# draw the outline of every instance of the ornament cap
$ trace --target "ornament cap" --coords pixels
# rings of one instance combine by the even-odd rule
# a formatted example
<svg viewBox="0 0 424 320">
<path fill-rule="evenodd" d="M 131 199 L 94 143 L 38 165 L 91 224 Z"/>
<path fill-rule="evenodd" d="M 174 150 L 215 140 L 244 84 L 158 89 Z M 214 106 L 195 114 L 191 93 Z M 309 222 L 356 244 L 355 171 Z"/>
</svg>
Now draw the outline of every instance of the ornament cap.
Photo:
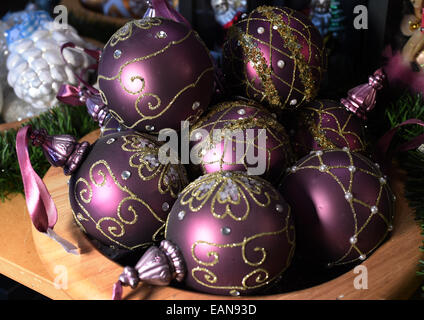
<svg viewBox="0 0 424 320">
<path fill-rule="evenodd" d="M 363 84 L 356 87 L 348 91 L 348 97 L 341 99 L 341 103 L 350 111 L 357 115 L 360 119 L 366 120 L 367 118 L 366 113 L 370 112 L 375 106 L 376 102 L 376 95 L 383 87 L 384 82 L 386 78 L 384 71 L 380 67 L 374 74 L 369 77 L 367 84 Z"/>
<path fill-rule="evenodd" d="M 139 283 L 141 281 L 148 284 L 160 286 L 167 286 L 174 279 L 180 282 L 183 280 L 186 274 L 186 268 L 184 260 L 180 250 L 175 244 L 167 240 L 163 240 L 159 247 L 153 246 L 146 251 L 140 259 L 134 268 L 130 267 L 125 267 L 119 278 L 119 280 L 114 286 L 113 299 L 121 299 L 122 290 L 121 289 L 122 286 L 129 286 L 134 289 Z"/>
<path fill-rule="evenodd" d="M 65 175 L 70 175 L 77 170 L 88 151 L 89 143 L 87 142 L 78 143 L 74 137 L 70 135 L 62 135 L 50 136 L 45 129 L 34 130 L 30 130 L 29 137 L 31 139 L 34 146 L 40 146 L 43 150 L 44 154 L 51 165 L 57 167 L 63 167 Z"/>
<path fill-rule="evenodd" d="M 95 122 L 98 122 L 101 127 L 105 124 L 107 119 L 111 116 L 109 112 L 109 108 L 104 104 L 99 94 L 96 94 L 88 93 L 88 96 L 86 102 L 87 111 Z"/>
</svg>

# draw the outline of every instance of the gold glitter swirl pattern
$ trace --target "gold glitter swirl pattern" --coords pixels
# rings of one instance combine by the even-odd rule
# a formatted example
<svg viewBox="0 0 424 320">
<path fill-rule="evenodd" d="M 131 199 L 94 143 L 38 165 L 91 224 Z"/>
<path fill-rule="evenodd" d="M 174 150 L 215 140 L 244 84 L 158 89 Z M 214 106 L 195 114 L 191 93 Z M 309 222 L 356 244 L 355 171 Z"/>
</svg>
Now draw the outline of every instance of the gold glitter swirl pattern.
<svg viewBox="0 0 424 320">
<path fill-rule="evenodd" d="M 301 120 L 307 128 L 309 128 L 314 139 L 322 149 L 332 149 L 343 146 L 347 146 L 354 152 L 358 152 L 365 151 L 366 146 L 362 138 L 357 133 L 347 129 L 351 122 L 357 119 L 354 114 L 350 113 L 343 124 L 332 111 L 336 111 L 341 108 L 339 106 L 329 107 L 325 107 L 325 101 L 317 101 L 320 107 L 305 107 L 301 114 Z M 338 146 L 327 137 L 327 132 L 331 132 L 337 135 L 336 141 L 338 142 Z M 328 118 L 331 118 L 336 124 L 335 128 L 327 126 L 323 118 L 327 118 L 327 122 L 329 122 Z M 352 136 L 356 139 L 352 145 L 345 136 Z M 314 114 L 318 114 L 318 122 L 316 123 L 314 119 Z M 310 111 L 311 115 L 307 115 Z"/>
<path fill-rule="evenodd" d="M 200 119 L 191 129 L 191 135 L 195 134 L 197 129 L 205 129 L 210 133 L 205 137 L 196 146 L 200 152 L 199 158 L 203 173 L 207 173 L 206 165 L 212 165 L 218 163 L 221 170 L 226 165 L 244 165 L 244 170 L 248 171 L 248 164 L 247 157 L 252 148 L 259 153 L 266 154 L 266 169 L 264 175 L 268 177 L 271 173 L 270 170 L 271 157 L 277 149 L 280 155 L 288 163 L 292 162 L 293 156 L 291 147 L 288 143 L 289 139 L 283 127 L 269 114 L 256 104 L 235 101 L 233 102 L 225 102 L 217 105 L 205 116 Z M 227 156 L 227 152 L 222 152 L 221 157 L 213 157 L 208 161 L 203 158 L 202 152 L 213 150 L 224 141 L 223 150 L 230 150 L 230 146 L 244 145 L 244 153 L 237 159 L 230 160 Z M 229 113 L 246 109 L 256 109 L 251 115 L 232 120 L 226 119 Z M 260 142 L 260 134 L 265 134 L 267 140 L 273 140 L 273 147 L 265 146 Z M 255 129 L 255 136 L 250 139 L 244 131 L 247 129 Z M 218 127 L 223 134 L 219 137 L 215 136 Z M 277 182 L 284 172 L 279 176 L 270 177 Z M 242 131 L 243 141 L 235 133 Z M 211 118 L 216 118 L 212 122 Z M 261 128 L 265 130 L 261 132 Z"/>
<path fill-rule="evenodd" d="M 122 78 L 122 74 L 125 68 L 135 63 L 153 58 L 165 52 L 174 46 L 181 44 L 192 36 L 197 34 L 194 30 L 189 30 L 185 36 L 178 40 L 171 41 L 161 49 L 145 56 L 135 58 L 124 63 L 120 68 L 117 74 L 111 77 L 98 74 L 98 80 L 113 81 L 118 80 L 122 89 L 129 94 L 134 95 L 139 95 L 134 104 L 135 111 L 140 115 L 140 119 L 132 124 L 125 124 L 128 128 L 133 129 L 141 123 L 150 120 L 155 119 L 161 116 L 169 109 L 170 109 L 177 99 L 179 97 L 188 90 L 196 87 L 201 80 L 209 73 L 213 73 L 214 69 L 212 66 L 202 71 L 197 77 L 194 82 L 187 85 L 178 92 L 175 95 L 168 104 L 164 106 L 158 94 L 144 92 L 146 84 L 143 75 L 137 75 L 133 76 L 129 79 L 131 83 L 137 81 L 141 84 L 137 90 L 127 88 Z M 149 110 L 158 110 L 162 105 L 163 107 L 156 115 L 148 115 L 144 114 L 141 107 L 143 99 L 147 100 L 147 106 Z M 110 112 L 119 123 L 123 125 L 124 121 L 123 118 L 112 108 L 110 108 Z M 104 92 L 100 91 L 103 103 L 107 104 L 107 98 Z"/>
<path fill-rule="evenodd" d="M 270 21 L 272 29 L 275 25 L 277 31 L 280 35 L 284 42 L 284 46 L 289 49 L 297 67 L 299 70 L 299 76 L 304 86 L 305 90 L 305 96 L 307 101 L 309 101 L 315 97 L 318 91 L 318 87 L 313 79 L 311 70 L 308 62 L 305 58 L 301 51 L 301 46 L 292 32 L 292 29 L 289 25 L 289 23 L 284 23 L 278 14 L 274 12 L 275 8 L 271 7 L 263 6 L 257 9 L 257 11 L 265 16 Z M 280 8 L 279 11 L 284 12 Z"/>
<path fill-rule="evenodd" d="M 138 175 L 142 181 L 149 181 L 158 178 L 158 191 L 162 194 L 169 194 L 172 198 L 177 198 L 178 193 L 182 190 L 187 183 L 186 173 L 181 165 L 165 164 L 160 163 L 158 156 L 158 148 L 153 140 L 148 138 L 147 135 L 135 134 L 122 136 L 123 141 L 122 150 L 124 151 L 133 153 L 129 159 L 129 166 L 137 169 Z"/>
<path fill-rule="evenodd" d="M 96 225 L 96 229 L 100 231 L 102 235 L 112 242 L 124 248 L 130 250 L 151 245 L 155 240 L 153 237 L 152 242 L 137 244 L 131 247 L 124 244 L 118 239 L 125 235 L 125 226 L 137 223 L 139 218 L 139 212 L 146 212 L 150 214 L 159 222 L 160 226 L 154 235 L 156 235 L 163 230 L 165 221 L 156 214 L 153 209 L 126 186 L 122 186 L 117 179 L 112 170 L 107 162 L 103 160 L 99 160 L 90 166 L 89 175 L 91 184 L 95 187 L 102 188 L 105 184 L 107 180 L 107 175 L 111 178 L 120 191 L 128 195 L 120 201 L 116 213 L 116 217 L 104 217 L 96 221 L 83 204 L 90 204 L 92 200 L 93 192 L 91 185 L 87 180 L 80 178 L 76 181 L 73 192 L 75 200 L 81 212 L 74 214 L 75 219 L 80 226 L 85 230 L 81 224 L 85 221 L 90 221 Z M 82 183 L 83 186 L 80 192 L 77 191 Z M 108 226 L 105 230 L 103 226 L 106 222 Z M 139 211 L 135 209 L 138 207 Z"/>
<path fill-rule="evenodd" d="M 295 11 L 287 8 L 288 12 L 276 7 L 262 6 L 254 10 L 244 19 L 230 29 L 227 44 L 231 51 L 224 50 L 224 60 L 232 62 L 226 66 L 231 68 L 230 72 L 237 78 L 236 82 L 242 85 L 245 90 L 244 94 L 261 102 L 266 101 L 271 107 L 282 109 L 289 107 L 293 108 L 313 99 L 317 94 L 326 64 L 325 47 L 318 47 L 312 40 L 312 27 L 294 15 Z M 294 65 L 291 77 L 282 78 L 278 74 L 278 67 L 272 65 L 272 58 L 275 52 L 291 60 Z M 264 41 L 254 35 L 251 28 L 252 22 L 260 22 L 269 24 L 269 42 Z M 247 62 L 254 68 L 258 77 L 251 78 L 247 73 L 247 65 L 242 72 L 237 66 Z M 288 88 L 288 92 L 281 97 L 276 87 L 278 81 Z M 242 57 L 228 45 L 230 40 L 242 49 Z M 298 72 L 304 90 L 295 85 L 296 76 Z M 304 33 L 289 25 L 293 21 L 302 26 Z M 306 57 L 302 52 L 303 48 L 301 42 L 305 42 L 309 53 Z M 269 64 L 266 60 L 263 50 L 269 50 Z M 282 44 L 288 51 L 282 50 L 282 47 L 273 45 L 273 42 Z M 255 84 L 258 79 L 262 84 L 262 91 Z M 293 94 L 302 96 L 302 100 L 293 99 Z M 280 37 L 279 41 L 275 41 L 274 29 Z M 239 24 L 246 23 L 246 27 L 241 30 Z M 288 19 L 287 23 L 283 21 L 282 16 Z M 255 13 L 261 14 L 264 18 L 258 17 Z M 261 26 L 262 32 L 266 30 Z M 261 50 L 258 45 L 263 46 Z"/>
<path fill-rule="evenodd" d="M 119 41 L 124 41 L 128 39 L 132 36 L 134 26 L 138 28 L 147 30 L 153 27 L 153 26 L 157 26 L 161 25 L 162 21 L 157 18 L 143 18 L 145 19 L 133 20 L 128 22 L 114 33 L 105 46 L 105 49 L 107 46 L 114 47 Z"/>
<path fill-rule="evenodd" d="M 273 232 L 265 232 L 244 238 L 242 242 L 225 244 L 218 244 L 200 240 L 193 243 L 191 250 L 191 255 L 193 259 L 198 265 L 191 270 L 191 274 L 194 280 L 199 284 L 213 289 L 234 290 L 244 291 L 258 288 L 273 281 L 281 275 L 289 266 L 294 253 L 295 241 L 290 235 L 294 235 L 294 226 L 290 224 L 290 211 L 285 220 L 285 226 L 280 230 Z M 220 261 L 218 252 L 214 250 L 209 251 L 206 255 L 214 259 L 210 261 L 202 261 L 196 254 L 196 248 L 199 246 L 208 246 L 212 248 L 216 248 L 225 249 L 229 248 L 234 249 L 240 248 L 241 258 L 245 264 L 255 269 L 242 277 L 241 285 L 220 286 L 215 284 L 219 281 L 218 277 L 210 268 L 218 265 Z M 268 256 L 266 248 L 256 246 L 253 249 L 254 252 L 261 252 L 261 257 L 256 261 L 250 261 L 246 255 L 246 248 L 248 244 L 258 239 L 265 237 L 281 236 L 282 234 L 286 235 L 288 243 L 290 246 L 290 251 L 286 261 L 286 264 L 278 274 L 271 278 L 269 273 L 266 269 L 262 267 L 266 261 Z"/>
<path fill-rule="evenodd" d="M 336 260 L 328 263 L 329 266 L 349 264 L 356 261 L 365 259 L 367 255 L 375 250 L 384 240 L 392 227 L 391 225 L 394 215 L 394 209 L 392 205 L 389 205 L 388 217 L 377 209 L 384 195 L 390 201 L 394 200 L 394 195 L 389 186 L 387 179 L 382 173 L 377 165 L 372 163 L 367 159 L 359 154 L 354 155 L 361 159 L 361 163 L 367 164 L 368 168 L 364 169 L 359 167 L 355 167 L 353 155 L 346 147 L 343 150 L 339 149 L 326 150 L 325 153 L 338 152 L 346 152 L 350 162 L 346 165 L 326 165 L 323 158 L 324 151 L 317 151 L 313 152 L 294 167 L 288 169 L 288 176 L 300 171 L 311 169 L 318 170 L 324 174 L 329 175 L 341 189 L 346 199 L 349 203 L 350 208 L 354 222 L 354 226 L 350 240 L 350 246 L 346 253 Z M 352 190 L 355 176 L 358 173 L 365 174 L 371 176 L 380 181 L 379 189 L 377 192 L 377 198 L 375 204 L 370 205 L 355 197 L 355 195 Z M 387 227 L 386 231 L 378 243 L 372 248 L 366 252 L 362 251 L 357 244 L 362 231 L 367 227 L 374 218 L 378 218 L 382 220 Z M 354 204 L 362 206 L 371 211 L 365 222 L 361 225 L 358 224 L 358 215 Z M 336 175 L 330 170 L 335 169 L 345 169 L 350 175 L 347 188 Z M 357 251 L 358 257 L 350 260 L 345 260 L 353 251 Z M 319 159 L 319 165 L 306 165 L 313 158 Z"/>
<path fill-rule="evenodd" d="M 188 185 L 182 192 L 179 201 L 182 206 L 188 205 L 191 212 L 197 212 L 201 210 L 206 203 L 210 202 L 210 211 L 213 216 L 218 219 L 223 219 L 228 216 L 237 221 L 244 221 L 248 218 L 251 208 L 250 203 L 248 199 L 252 200 L 257 206 L 264 207 L 268 207 L 272 199 L 275 200 L 279 198 L 278 192 L 273 188 L 264 180 L 257 178 L 253 179 L 239 172 L 227 172 L 223 174 L 219 173 L 206 175 Z M 235 214 L 232 210 L 233 206 L 244 208 L 244 212 L 240 215 Z"/>
</svg>

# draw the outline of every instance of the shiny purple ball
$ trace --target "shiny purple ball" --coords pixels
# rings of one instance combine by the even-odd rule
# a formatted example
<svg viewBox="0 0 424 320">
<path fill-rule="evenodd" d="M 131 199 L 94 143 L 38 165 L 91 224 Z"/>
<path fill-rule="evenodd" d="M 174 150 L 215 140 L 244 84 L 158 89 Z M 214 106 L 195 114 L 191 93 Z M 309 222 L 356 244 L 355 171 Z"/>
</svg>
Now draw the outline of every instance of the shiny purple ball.
<svg viewBox="0 0 424 320">
<path fill-rule="evenodd" d="M 378 166 L 360 154 L 351 152 L 347 149 L 332 149 L 334 150 L 317 151 L 303 158 L 290 168 L 279 189 L 291 207 L 295 218 L 297 242 L 297 253 L 304 259 L 316 264 L 330 266 L 341 265 L 364 260 L 380 245 L 392 229 L 392 224 L 394 212 L 394 196 L 390 188 L 387 177 L 383 175 Z"/>
<path fill-rule="evenodd" d="M 312 101 L 317 95 L 326 65 L 326 55 L 322 38 L 319 32 L 308 17 L 297 11 L 284 7 L 277 7 L 261 6 L 254 10 L 229 30 L 227 41 L 224 45 L 223 68 L 227 87 L 235 93 L 250 98 L 267 105 L 275 110 L 287 109 L 292 110 L 296 109 L 306 101 Z"/>
<path fill-rule="evenodd" d="M 243 171 L 255 175 L 259 175 L 273 183 L 279 183 L 285 170 L 293 161 L 293 154 L 289 139 L 283 126 L 276 121 L 275 117 L 260 105 L 251 100 L 238 100 L 221 103 L 213 107 L 211 111 L 199 120 L 192 128 L 190 138 L 193 142 L 191 146 L 193 151 L 198 155 L 202 174 L 212 173 L 219 171 Z"/>
<path fill-rule="evenodd" d="M 364 123 L 357 116 L 350 112 L 342 105 L 336 101 L 328 100 L 317 100 L 306 104 L 295 114 L 294 129 L 294 135 L 291 140 L 294 149 L 298 159 L 306 155 L 312 151 L 330 149 L 341 149 L 345 147 L 349 148 L 353 152 L 358 152 L 363 153 L 366 149 L 366 143 Z"/>
<path fill-rule="evenodd" d="M 167 217 L 179 193 L 187 184 L 185 169 L 180 165 L 164 165 L 158 162 L 158 144 L 154 137 L 132 131 L 125 131 L 105 136 L 99 139 L 92 145 L 89 153 L 78 169 L 71 177 L 69 183 L 69 197 L 75 221 L 90 237 L 99 241 L 105 245 L 121 249 L 132 250 L 148 247 L 156 241 L 163 239 L 164 228 Z"/>
<path fill-rule="evenodd" d="M 291 262 L 295 246 L 295 233 L 290 208 L 276 189 L 265 180 L 238 172 L 219 172 L 202 176 L 185 188 L 178 198 L 171 211 L 166 224 L 165 238 L 179 247 L 184 258 L 187 269 L 187 273 L 184 282 L 188 288 L 210 294 L 239 296 L 257 293 L 280 278 Z"/>
<path fill-rule="evenodd" d="M 117 31 L 110 39 L 103 50 L 99 64 L 98 75 L 101 98 L 108 107 L 113 117 L 128 128 L 143 132 L 156 133 L 162 129 L 167 128 L 178 130 L 183 120 L 192 121 L 196 120 L 209 105 L 213 93 L 214 73 L 213 63 L 207 48 L 196 32 L 183 24 L 162 18 L 156 17 L 130 21 Z"/>
</svg>

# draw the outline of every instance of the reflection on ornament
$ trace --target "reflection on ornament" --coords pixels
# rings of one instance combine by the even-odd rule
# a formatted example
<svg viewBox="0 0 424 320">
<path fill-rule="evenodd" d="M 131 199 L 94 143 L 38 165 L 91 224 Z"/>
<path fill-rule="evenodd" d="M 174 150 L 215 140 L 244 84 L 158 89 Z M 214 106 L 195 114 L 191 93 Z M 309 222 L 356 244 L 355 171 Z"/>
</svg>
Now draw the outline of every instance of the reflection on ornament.
<svg viewBox="0 0 424 320">
<path fill-rule="evenodd" d="M 281 192 L 293 210 L 296 226 L 300 226 L 296 230 L 297 248 L 298 252 L 304 259 L 317 264 L 334 266 L 346 264 L 363 260 L 367 257 L 382 243 L 393 228 L 392 223 L 394 216 L 394 201 L 387 177 L 383 175 L 378 165 L 361 155 L 345 148 L 313 152 L 296 162 L 296 170 L 289 170 L 280 187 Z"/>
</svg>

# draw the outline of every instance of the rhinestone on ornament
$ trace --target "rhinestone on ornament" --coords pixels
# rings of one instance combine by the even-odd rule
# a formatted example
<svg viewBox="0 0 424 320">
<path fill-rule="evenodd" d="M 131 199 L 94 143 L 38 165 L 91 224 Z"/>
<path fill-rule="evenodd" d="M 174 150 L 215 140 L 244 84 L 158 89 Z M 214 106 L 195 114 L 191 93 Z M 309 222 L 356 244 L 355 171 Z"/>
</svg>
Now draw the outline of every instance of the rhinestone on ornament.
<svg viewBox="0 0 424 320">
<path fill-rule="evenodd" d="M 258 34 L 263 34 L 265 31 L 266 30 L 262 27 L 259 27 L 257 30 Z"/>
<path fill-rule="evenodd" d="M 240 109 L 236 112 L 240 115 L 245 115 L 246 113 L 245 109 Z"/>
<path fill-rule="evenodd" d="M 360 260 L 364 261 L 366 259 L 366 255 L 365 254 L 361 254 L 359 257 Z"/>
<path fill-rule="evenodd" d="M 229 235 L 231 233 L 231 229 L 228 227 L 224 227 L 221 229 L 221 233 L 224 235 Z"/>
<path fill-rule="evenodd" d="M 292 99 L 290 102 L 291 107 L 292 106 L 295 106 L 298 102 L 296 99 Z"/>
<path fill-rule="evenodd" d="M 277 66 L 281 69 L 283 69 L 285 66 L 285 62 L 283 60 L 279 60 L 277 63 Z"/>
<path fill-rule="evenodd" d="M 318 156 L 322 156 L 323 155 L 323 151 L 319 150 L 317 151 L 311 151 L 314 153 Z"/>
<path fill-rule="evenodd" d="M 387 182 L 386 178 L 382 177 L 381 176 L 379 180 L 382 185 L 385 185 Z"/>
<path fill-rule="evenodd" d="M 123 180 L 127 180 L 131 177 L 131 173 L 128 171 L 123 171 L 121 175 L 121 176 Z"/>
<path fill-rule="evenodd" d="M 108 139 L 106 143 L 109 145 L 115 142 L 117 140 L 115 138 L 111 138 L 109 139 Z"/>
<path fill-rule="evenodd" d="M 192 108 L 194 110 L 198 109 L 200 106 L 200 102 L 197 101 L 193 103 Z"/>
<path fill-rule="evenodd" d="M 345 199 L 350 202 L 351 201 L 353 200 L 353 195 L 351 194 L 353 193 L 347 192 L 345 194 Z"/>
<path fill-rule="evenodd" d="M 200 132 L 196 132 L 194 136 L 195 140 L 198 141 L 202 139 L 202 133 Z"/>
<path fill-rule="evenodd" d="M 284 209 L 282 205 L 278 204 L 276 206 L 276 210 L 277 212 L 282 213 Z"/>
<path fill-rule="evenodd" d="M 349 166 L 348 169 L 351 173 L 354 173 L 356 171 L 356 167 L 354 166 Z"/>
<path fill-rule="evenodd" d="M 167 33 L 164 31 L 162 30 L 156 33 L 156 38 L 159 39 L 163 39 L 167 38 Z"/>
<path fill-rule="evenodd" d="M 291 167 L 290 171 L 293 173 L 295 173 L 297 170 L 297 166 L 292 166 L 294 167 Z"/>
<path fill-rule="evenodd" d="M 154 131 L 155 129 L 155 127 L 151 125 L 146 125 L 145 127 L 147 131 Z"/>
<path fill-rule="evenodd" d="M 166 212 L 167 211 L 169 210 L 170 206 L 167 202 L 164 202 L 162 205 L 162 210 Z"/>
<path fill-rule="evenodd" d="M 319 168 L 320 171 L 323 172 L 327 171 L 328 167 L 325 165 L 321 165 Z"/>
<path fill-rule="evenodd" d="M 184 211 L 180 211 L 177 215 L 178 219 L 181 221 L 183 220 L 186 214 L 186 212 Z"/>
<path fill-rule="evenodd" d="M 236 290 L 231 290 L 230 293 L 230 295 L 235 296 L 240 296 L 240 292 Z"/>
<path fill-rule="evenodd" d="M 393 231 L 393 225 L 389 225 L 388 228 L 389 233 L 390 232 Z"/>
<path fill-rule="evenodd" d="M 122 53 L 122 51 L 118 49 L 115 50 L 113 55 L 115 59 L 119 59 L 121 57 Z"/>
<path fill-rule="evenodd" d="M 377 206 L 372 206 L 371 209 L 371 213 L 374 214 L 378 213 L 378 209 Z"/>
<path fill-rule="evenodd" d="M 357 237 L 358 236 L 352 236 L 349 241 L 352 245 L 356 244 L 358 240 Z"/>
</svg>

